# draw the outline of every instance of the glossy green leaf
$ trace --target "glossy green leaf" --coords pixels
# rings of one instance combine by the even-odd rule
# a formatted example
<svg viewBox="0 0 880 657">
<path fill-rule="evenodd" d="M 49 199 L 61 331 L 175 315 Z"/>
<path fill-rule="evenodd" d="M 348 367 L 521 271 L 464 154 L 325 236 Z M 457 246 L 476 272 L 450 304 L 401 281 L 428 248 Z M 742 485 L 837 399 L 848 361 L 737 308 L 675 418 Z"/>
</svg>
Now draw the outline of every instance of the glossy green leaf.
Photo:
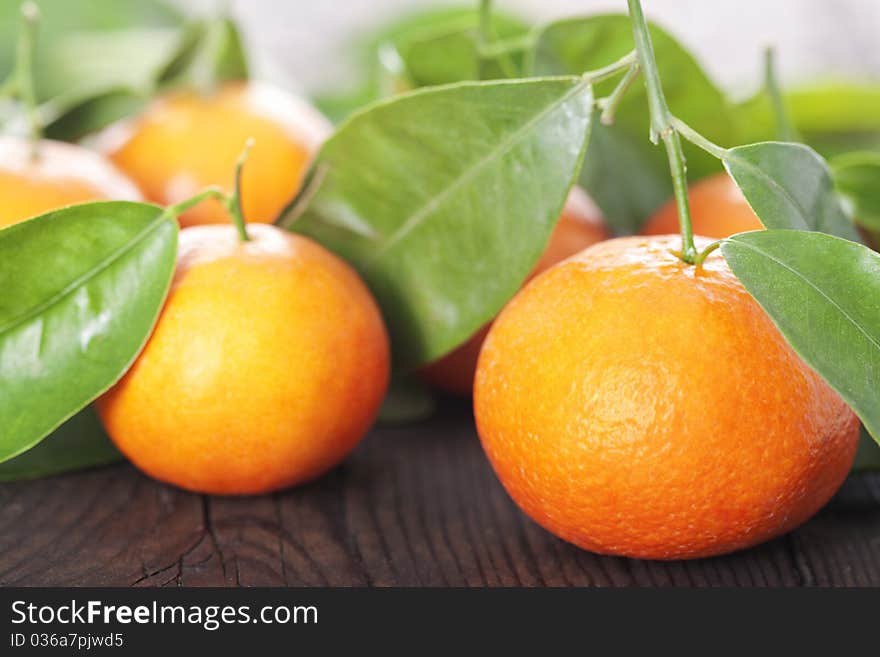
<svg viewBox="0 0 880 657">
<path fill-rule="evenodd" d="M 855 221 L 870 231 L 880 231 L 880 152 L 854 152 L 834 158 L 830 163 L 836 188 L 844 198 Z"/>
<path fill-rule="evenodd" d="M 0 230 L 0 383 L 0 462 L 24 452 L 110 387 L 126 371 L 147 339 L 165 298 L 175 265 L 178 223 L 157 206 L 128 202 L 101 202 L 68 207 Z"/>
<path fill-rule="evenodd" d="M 654 146 L 648 139 L 650 119 L 644 85 L 639 81 L 630 90 L 618 109 L 614 126 L 595 125 L 589 151 L 591 160 L 582 169 L 581 182 L 603 211 L 607 221 L 618 234 L 637 232 L 646 218 L 673 194 L 667 159 L 662 146 Z M 723 144 L 735 143 L 736 127 L 728 101 L 708 77 L 694 57 L 675 39 L 656 25 L 651 25 L 650 30 L 660 74 L 670 110 L 712 141 Z M 599 68 L 627 54 L 634 46 L 630 21 L 626 15 L 602 15 L 564 20 L 547 25 L 538 33 L 532 67 L 535 74 L 578 74 Z M 717 159 L 685 143 L 689 177 L 696 179 L 721 170 Z M 596 97 L 609 94 L 617 82 L 612 80 L 596 86 Z"/>
<path fill-rule="evenodd" d="M 764 309 L 797 353 L 826 380 L 857 413 L 872 436 L 880 441 L 880 255 L 862 245 L 822 233 L 794 230 L 768 230 L 739 234 L 722 242 L 722 251 L 732 270 L 750 293 Z"/>
<path fill-rule="evenodd" d="M 108 464 L 120 461 L 124 458 L 107 436 L 93 408 L 89 406 L 66 421 L 36 446 L 14 458 L 0 464 L 0 481 L 11 481 L 49 476 Z"/>
<path fill-rule="evenodd" d="M 576 77 L 507 82 L 469 83 L 417 91 L 371 107 L 349 119 L 324 145 L 302 196 L 287 212 L 281 223 L 295 222 L 293 229 L 316 239 L 354 264 L 368 282 L 381 306 L 390 330 L 397 366 L 408 369 L 436 359 L 465 340 L 499 311 L 516 291 L 544 249 L 580 163 L 589 129 L 593 98 L 588 84 Z"/>
<path fill-rule="evenodd" d="M 856 241 L 860 240 L 859 234 L 844 212 L 835 190 L 827 163 L 812 149 L 802 144 L 779 142 L 763 142 L 730 149 L 723 159 L 726 169 L 742 191 L 749 204 L 766 227 L 819 231 Z"/>
</svg>

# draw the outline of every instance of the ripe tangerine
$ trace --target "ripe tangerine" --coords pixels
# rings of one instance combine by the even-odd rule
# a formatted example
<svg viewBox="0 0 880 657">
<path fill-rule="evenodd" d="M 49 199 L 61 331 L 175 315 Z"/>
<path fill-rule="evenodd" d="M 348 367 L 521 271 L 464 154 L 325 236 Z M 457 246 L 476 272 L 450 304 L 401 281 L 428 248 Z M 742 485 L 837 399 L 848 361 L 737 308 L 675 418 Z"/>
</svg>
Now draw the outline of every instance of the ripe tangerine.
<svg viewBox="0 0 880 657">
<path fill-rule="evenodd" d="M 678 237 L 622 238 L 601 243 L 539 275 L 510 302 L 493 324 L 480 356 L 475 383 L 475 415 L 481 441 L 499 478 L 518 505 L 538 523 L 564 539 L 593 552 L 653 559 L 708 557 L 755 545 L 793 529 L 820 509 L 843 482 L 853 461 L 859 433 L 858 418 L 832 389 L 797 356 L 716 250 L 700 268 L 686 265 L 669 252 L 681 247 Z"/>
<path fill-rule="evenodd" d="M 296 193 L 312 157 L 331 130 L 328 121 L 304 101 L 276 87 L 261 82 L 235 82 L 226 84 L 211 94 L 182 91 L 157 99 L 138 117 L 113 126 L 98 138 L 97 144 L 116 164 L 139 184 L 149 199 L 162 205 L 171 205 L 191 197 L 207 186 L 219 185 L 228 192 L 233 187 L 235 166 L 244 145 L 250 138 L 254 140 L 242 182 L 242 200 L 245 219 L 251 222 L 271 223 Z M 180 216 L 181 226 L 229 222 L 229 216 L 218 201 L 207 201 Z"/>
<path fill-rule="evenodd" d="M 201 226 L 181 231 L 178 265 L 168 298 L 151 338 L 127 375 L 97 402 L 97 410 L 111 439 L 134 464 L 153 477 L 193 491 L 218 494 L 248 494 L 265 492 L 309 481 L 339 463 L 361 439 L 374 420 L 387 387 L 389 375 L 389 344 L 378 306 L 356 273 L 343 261 L 313 241 L 268 225 L 256 224 L 248 227 L 251 241 L 241 242 L 233 225 Z"/>
<path fill-rule="evenodd" d="M 142 200 L 140 190 L 110 162 L 97 153 L 79 146 L 50 140 L 41 140 L 34 145 L 29 140 L 11 136 L 0 136 L 0 227 L 4 227 L 67 205 L 96 200 Z"/>
</svg>

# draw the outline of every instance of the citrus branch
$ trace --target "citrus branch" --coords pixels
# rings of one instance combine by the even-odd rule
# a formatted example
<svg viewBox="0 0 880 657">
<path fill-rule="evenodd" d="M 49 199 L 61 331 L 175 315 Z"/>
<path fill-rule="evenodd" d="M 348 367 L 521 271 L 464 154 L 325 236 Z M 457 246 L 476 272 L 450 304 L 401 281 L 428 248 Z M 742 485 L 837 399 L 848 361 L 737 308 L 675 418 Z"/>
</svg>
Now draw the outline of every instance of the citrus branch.
<svg viewBox="0 0 880 657">
<path fill-rule="evenodd" d="M 603 125 L 613 125 L 617 108 L 625 95 L 639 74 L 640 69 L 638 62 L 634 62 L 629 68 L 624 76 L 610 95 L 597 101 L 597 106 L 602 111 L 600 120 Z"/>
<path fill-rule="evenodd" d="M 681 259 L 692 265 L 697 257 L 694 241 L 687 194 L 686 167 L 680 137 L 673 124 L 673 117 L 667 106 L 660 79 L 652 44 L 645 17 L 639 0 L 627 0 L 639 64 L 644 76 L 651 118 L 650 135 L 654 144 L 661 138 L 667 152 L 678 211 L 682 240 Z"/>
<path fill-rule="evenodd" d="M 696 131 L 674 115 L 671 119 L 671 123 L 674 129 L 684 138 L 708 153 L 722 160 L 726 158 L 729 152 L 728 150 L 711 141 Z"/>
<path fill-rule="evenodd" d="M 585 81 L 591 84 L 598 83 L 616 75 L 621 71 L 629 68 L 638 62 L 638 57 L 637 52 L 633 50 L 614 62 L 595 70 L 584 72 L 581 76 Z"/>
<path fill-rule="evenodd" d="M 225 204 L 228 202 L 228 196 L 219 186 L 210 186 L 193 196 L 178 203 L 166 207 L 164 213 L 165 215 L 177 218 L 185 212 L 206 200 L 211 199 L 217 200 Z"/>
</svg>

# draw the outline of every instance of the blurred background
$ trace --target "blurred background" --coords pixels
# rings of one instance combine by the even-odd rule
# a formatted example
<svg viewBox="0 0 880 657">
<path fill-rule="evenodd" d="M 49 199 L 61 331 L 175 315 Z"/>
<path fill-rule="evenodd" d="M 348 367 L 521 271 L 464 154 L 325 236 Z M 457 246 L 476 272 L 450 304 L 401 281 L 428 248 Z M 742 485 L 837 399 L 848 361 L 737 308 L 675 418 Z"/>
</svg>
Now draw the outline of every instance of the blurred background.
<svg viewBox="0 0 880 657">
<path fill-rule="evenodd" d="M 712 77 L 736 96 L 745 96 L 759 84 L 761 73 L 761 52 L 766 45 L 777 46 L 780 76 L 785 85 L 819 78 L 880 77 L 880 0 L 646 0 L 642 3 L 648 16 L 664 25 L 697 55 Z M 277 65 L 303 89 L 313 93 L 342 87 L 356 76 L 356 62 L 351 49 L 344 45 L 398 16 L 427 7 L 469 5 L 465 2 L 437 0 L 286 0 L 227 0 L 226 4 L 241 23 L 249 45 L 263 66 Z M 594 12 L 625 12 L 626 0 L 496 0 L 496 8 L 538 21 Z M 212 12 L 224 4 L 218 0 L 175 0 L 176 4 L 191 12 Z"/>
</svg>

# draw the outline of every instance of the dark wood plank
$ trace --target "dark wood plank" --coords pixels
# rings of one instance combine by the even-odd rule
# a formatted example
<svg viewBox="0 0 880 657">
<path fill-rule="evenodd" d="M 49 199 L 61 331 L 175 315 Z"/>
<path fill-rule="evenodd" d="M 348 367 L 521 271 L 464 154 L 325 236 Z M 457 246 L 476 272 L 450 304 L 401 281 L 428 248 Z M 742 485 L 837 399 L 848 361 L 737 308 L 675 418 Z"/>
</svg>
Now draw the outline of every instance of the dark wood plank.
<svg viewBox="0 0 880 657">
<path fill-rule="evenodd" d="M 808 584 L 822 586 L 880 586 L 880 476 L 862 476 L 852 476 L 825 509 L 812 520 L 794 532 L 790 536 L 799 569 Z"/>
<path fill-rule="evenodd" d="M 125 465 L 39 481 L 0 485 L 0 585 L 297 586 L 747 586 L 880 585 L 880 476 L 853 477 L 829 507 L 795 533 L 754 549 L 714 559 L 664 563 L 605 557 L 584 552 L 551 536 L 526 518 L 507 497 L 482 454 L 467 404 L 448 401 L 431 421 L 420 425 L 376 428 L 344 465 L 312 484 L 270 496 L 254 498 L 210 498 L 186 493 L 152 481 Z"/>
<path fill-rule="evenodd" d="M 146 582 L 161 582 L 174 576 L 180 562 L 191 559 L 202 541 L 204 521 L 200 498 L 154 483 L 125 466 L 31 482 L 2 485 L 0 493 L 0 585 L 125 585 Z"/>
</svg>

